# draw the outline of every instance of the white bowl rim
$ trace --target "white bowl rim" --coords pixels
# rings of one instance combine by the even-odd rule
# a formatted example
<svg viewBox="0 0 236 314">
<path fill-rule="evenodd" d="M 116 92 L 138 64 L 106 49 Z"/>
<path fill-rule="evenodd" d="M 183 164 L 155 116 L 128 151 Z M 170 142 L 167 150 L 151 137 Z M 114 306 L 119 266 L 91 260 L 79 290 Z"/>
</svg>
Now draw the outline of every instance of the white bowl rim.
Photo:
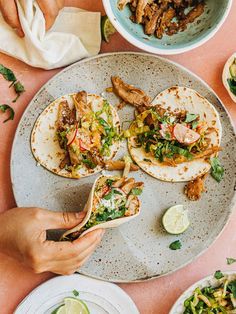
<svg viewBox="0 0 236 314">
<path fill-rule="evenodd" d="M 194 283 L 185 290 L 179 297 L 175 302 L 171 308 L 169 312 L 169 314 L 176 314 L 176 312 L 174 312 L 179 304 L 183 304 L 182 302 L 182 298 L 186 295 L 186 299 L 188 297 L 187 294 L 192 294 L 193 291 L 199 286 L 204 285 L 214 280 L 214 274 L 211 274 L 201 279 Z M 230 271 L 221 271 L 223 274 L 228 276 L 231 275 L 236 275 L 236 270 L 232 270 Z"/>
<path fill-rule="evenodd" d="M 189 45 L 188 47 L 178 48 L 169 50 L 167 49 L 156 48 L 152 46 L 146 44 L 138 40 L 129 33 L 118 21 L 116 17 L 114 16 L 110 3 L 111 0 L 102 0 L 107 15 L 113 25 L 116 29 L 121 35 L 123 37 L 130 43 L 139 48 L 145 51 L 156 54 L 165 55 L 171 55 L 180 54 L 194 49 L 202 45 L 211 39 L 218 31 L 221 28 L 228 16 L 232 6 L 233 0 L 228 0 L 228 4 L 226 9 L 221 19 L 214 29 L 212 29 L 209 34 L 197 42 Z"/>
</svg>

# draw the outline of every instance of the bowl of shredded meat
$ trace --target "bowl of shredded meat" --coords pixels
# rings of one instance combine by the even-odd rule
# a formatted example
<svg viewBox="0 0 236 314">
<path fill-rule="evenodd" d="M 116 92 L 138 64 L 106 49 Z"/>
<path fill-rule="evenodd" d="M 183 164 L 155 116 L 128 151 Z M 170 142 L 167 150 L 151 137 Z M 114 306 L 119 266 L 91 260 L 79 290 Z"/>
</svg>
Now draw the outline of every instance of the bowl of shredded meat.
<svg viewBox="0 0 236 314">
<path fill-rule="evenodd" d="M 193 49 L 203 44 L 215 35 L 226 19 L 229 13 L 232 4 L 232 0 L 103 0 L 105 10 L 111 22 L 120 34 L 133 45 L 148 52 L 167 55 L 182 53 Z"/>
</svg>

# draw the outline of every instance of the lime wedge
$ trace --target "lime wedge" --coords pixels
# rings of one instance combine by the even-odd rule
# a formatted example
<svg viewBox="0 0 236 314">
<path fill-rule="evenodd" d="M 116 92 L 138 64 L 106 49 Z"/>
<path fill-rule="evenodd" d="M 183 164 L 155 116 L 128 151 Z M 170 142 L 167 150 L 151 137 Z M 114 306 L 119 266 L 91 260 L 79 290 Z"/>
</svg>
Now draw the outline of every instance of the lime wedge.
<svg viewBox="0 0 236 314">
<path fill-rule="evenodd" d="M 50 314 L 66 314 L 66 309 L 65 305 L 62 305 L 60 306 L 55 310 Z"/>
<path fill-rule="evenodd" d="M 236 80 L 236 59 L 234 59 L 234 61 L 231 65 L 229 69 L 231 77 L 232 77 L 232 79 Z"/>
<path fill-rule="evenodd" d="M 109 40 L 109 37 L 115 33 L 116 31 L 116 30 L 110 21 L 107 16 L 102 16 L 101 21 L 101 28 L 102 36 L 103 40 L 105 40 L 108 44 Z"/>
<path fill-rule="evenodd" d="M 165 212 L 165 213 L 162 219 L 162 222 L 163 226 L 168 233 L 177 235 L 182 233 L 186 231 L 190 224 L 188 217 L 187 211 L 185 210 L 183 205 L 176 205 L 171 207 Z"/>
<path fill-rule="evenodd" d="M 66 314 L 88 314 L 90 313 L 88 308 L 86 304 L 82 301 L 78 299 L 71 297 L 66 297 L 68 298 L 64 298 L 65 306 L 66 310 Z"/>
</svg>

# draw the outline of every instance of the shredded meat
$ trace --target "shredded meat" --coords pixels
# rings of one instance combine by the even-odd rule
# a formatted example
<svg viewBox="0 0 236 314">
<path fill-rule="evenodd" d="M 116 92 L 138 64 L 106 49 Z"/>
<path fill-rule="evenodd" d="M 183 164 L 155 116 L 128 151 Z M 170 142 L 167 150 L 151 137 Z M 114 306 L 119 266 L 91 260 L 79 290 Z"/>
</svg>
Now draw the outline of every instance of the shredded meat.
<svg viewBox="0 0 236 314">
<path fill-rule="evenodd" d="M 205 177 L 206 179 L 207 174 L 204 175 L 196 178 L 196 179 L 189 182 L 187 184 L 184 189 L 184 192 L 190 200 L 195 201 L 200 199 L 201 197 L 202 192 L 206 191 L 205 190 L 204 183 Z"/>
<path fill-rule="evenodd" d="M 129 85 L 123 82 L 119 77 L 115 76 L 114 75 L 111 79 L 112 81 L 114 93 L 127 103 L 136 106 L 142 106 L 142 105 L 146 106 L 150 104 L 150 98 L 146 95 L 144 91 L 133 86 L 134 85 Z"/>
<path fill-rule="evenodd" d="M 206 158 L 222 150 L 222 148 L 218 146 L 213 146 L 200 153 L 194 155 L 194 159 Z"/>
<path fill-rule="evenodd" d="M 110 170 L 108 171 L 117 170 L 123 170 L 125 167 L 125 162 L 121 160 L 109 160 L 105 162 L 105 169 Z M 135 171 L 139 170 L 139 167 L 133 163 L 131 163 L 130 166 L 130 171 Z"/>
<path fill-rule="evenodd" d="M 192 23 L 200 16 L 201 16 L 204 11 L 204 3 L 200 3 L 190 11 L 180 23 L 180 27 L 181 31 L 185 30 L 186 29 L 188 24 L 191 23 Z"/>
<path fill-rule="evenodd" d="M 71 110 L 69 106 L 67 101 L 64 101 L 60 102 L 58 110 L 57 127 L 59 130 L 63 130 L 65 125 L 67 124 L 71 125 L 74 124 L 76 118 L 76 114 L 74 109 Z"/>
<path fill-rule="evenodd" d="M 77 116 L 77 120 L 81 119 L 86 113 L 91 112 L 91 105 L 87 100 L 87 93 L 84 91 L 82 91 L 77 93 L 74 99 L 75 100 L 76 112 Z"/>
<path fill-rule="evenodd" d="M 161 39 L 162 38 L 164 33 L 169 26 L 170 26 L 171 22 L 174 17 L 176 12 L 175 11 L 173 8 L 168 8 L 163 14 L 160 20 L 160 22 L 156 32 L 157 38 Z"/>
<path fill-rule="evenodd" d="M 136 11 L 136 23 L 140 24 L 141 23 L 145 12 L 145 8 L 149 1 L 150 0 L 138 0 Z"/>
<path fill-rule="evenodd" d="M 119 10 L 123 10 L 126 5 L 132 1 L 130 0 L 119 0 L 118 2 L 118 6 Z"/>
<path fill-rule="evenodd" d="M 130 17 L 131 21 L 138 24 L 142 24 L 144 29 L 144 33 L 149 36 L 150 35 L 156 34 L 156 37 L 161 39 L 165 33 L 170 36 L 180 31 L 184 31 L 189 23 L 193 23 L 197 18 L 203 14 L 205 6 L 205 0 L 118 0 L 118 6 L 119 10 L 123 10 L 127 3 L 128 4 L 132 13 Z"/>
</svg>

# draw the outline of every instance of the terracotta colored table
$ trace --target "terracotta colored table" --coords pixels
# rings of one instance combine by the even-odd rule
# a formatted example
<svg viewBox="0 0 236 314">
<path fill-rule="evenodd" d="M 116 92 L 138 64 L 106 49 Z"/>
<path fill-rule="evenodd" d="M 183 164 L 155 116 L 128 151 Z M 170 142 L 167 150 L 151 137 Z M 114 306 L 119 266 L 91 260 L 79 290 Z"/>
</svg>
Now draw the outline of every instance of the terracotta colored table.
<svg viewBox="0 0 236 314">
<path fill-rule="evenodd" d="M 208 251 L 191 264 L 171 275 L 144 283 L 128 284 L 120 285 L 134 300 L 142 314 L 166 314 L 178 296 L 190 285 L 204 276 L 213 272 L 218 269 L 225 270 L 236 269 L 236 264 L 227 267 L 226 257 L 236 257 L 236 212 L 233 212 L 229 223 L 221 235 Z M 230 16 L 216 36 L 203 46 L 191 52 L 168 58 L 185 66 L 197 74 L 213 88 L 227 107 L 236 124 L 236 105 L 230 99 L 221 82 L 222 68 L 226 59 L 236 50 L 236 38 L 235 34 L 236 22 L 236 2 L 234 2 Z M 1 123 L 5 119 L 0 115 L 0 212 L 16 206 L 11 187 L 9 162 L 12 143 L 15 131 L 20 118 L 28 103 L 41 86 L 59 70 L 47 71 L 32 68 L 21 62 L 7 56 L 0 54 L 0 62 L 14 70 L 18 78 L 23 81 L 27 91 L 14 106 L 16 113 L 15 119 L 5 124 Z M 16 306 L 34 287 L 53 276 L 48 273 L 36 275 L 22 265 L 3 255 L 0 255 L 0 314 L 11 314 Z M 109 44 L 103 44 L 101 52 L 122 51 L 137 51 L 137 49 L 125 41 L 120 35 L 116 34 Z M 94 11 L 103 11 L 102 1 L 84 0 L 67 1 L 67 5 L 75 6 Z M 9 101 L 14 98 L 4 80 L 0 77 L 0 104 Z"/>
</svg>

